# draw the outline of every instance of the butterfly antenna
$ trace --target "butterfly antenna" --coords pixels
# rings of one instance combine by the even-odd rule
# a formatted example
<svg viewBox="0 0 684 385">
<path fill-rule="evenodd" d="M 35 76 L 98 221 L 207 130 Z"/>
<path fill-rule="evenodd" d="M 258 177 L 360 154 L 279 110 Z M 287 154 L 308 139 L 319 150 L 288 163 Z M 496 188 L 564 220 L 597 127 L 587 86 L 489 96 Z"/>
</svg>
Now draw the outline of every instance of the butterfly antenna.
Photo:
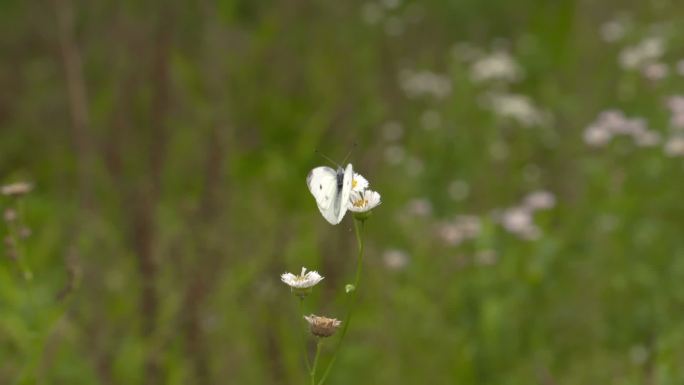
<svg viewBox="0 0 684 385">
<path fill-rule="evenodd" d="M 338 167 L 342 167 L 330 158 L 323 154 L 319 151 L 316 148 L 315 153 L 316 153 L 325 159 L 330 162 L 334 165 Z"/>
<path fill-rule="evenodd" d="M 343 164 L 345 163 L 348 158 L 349 158 L 352 153 L 356 148 L 357 146 L 357 142 L 354 142 L 351 149 L 350 150 L 343 160 L 342 163 Z"/>
</svg>

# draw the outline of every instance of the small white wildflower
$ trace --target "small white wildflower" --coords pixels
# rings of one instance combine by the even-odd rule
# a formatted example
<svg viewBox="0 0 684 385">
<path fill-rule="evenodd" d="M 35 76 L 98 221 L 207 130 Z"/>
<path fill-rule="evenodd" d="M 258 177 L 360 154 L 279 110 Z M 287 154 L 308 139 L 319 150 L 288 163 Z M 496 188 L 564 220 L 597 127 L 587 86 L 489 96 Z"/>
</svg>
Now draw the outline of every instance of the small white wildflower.
<svg viewBox="0 0 684 385">
<path fill-rule="evenodd" d="M 634 140 L 637 145 L 641 147 L 652 147 L 657 145 L 661 143 L 661 137 L 659 133 L 651 130 L 647 130 L 634 135 Z"/>
<path fill-rule="evenodd" d="M 453 180 L 448 186 L 448 194 L 452 199 L 457 201 L 461 201 L 467 198 L 469 194 L 470 190 L 469 184 L 467 182 L 460 180 Z"/>
<path fill-rule="evenodd" d="M 385 251 L 382 256 L 384 264 L 388 269 L 397 271 L 404 269 L 408 265 L 409 259 L 409 255 L 404 251 L 397 249 L 391 249 Z"/>
<path fill-rule="evenodd" d="M 33 189 L 33 185 L 31 183 L 23 182 L 18 182 L 10 184 L 0 187 L 0 191 L 2 195 L 9 196 L 19 196 L 24 195 L 28 193 Z"/>
<path fill-rule="evenodd" d="M 610 43 L 615 42 L 623 38 L 625 34 L 626 30 L 625 25 L 621 22 L 617 20 L 613 20 L 607 22 L 602 25 L 600 31 L 602 39 L 606 42 Z"/>
<path fill-rule="evenodd" d="M 498 260 L 498 256 L 495 250 L 486 249 L 478 251 L 475 255 L 475 261 L 477 265 L 487 266 L 495 264 Z"/>
<path fill-rule="evenodd" d="M 495 81 L 514 82 L 522 79 L 522 71 L 512 57 L 506 51 L 498 51 L 483 57 L 473 63 L 470 70 L 470 77 L 475 82 Z"/>
<path fill-rule="evenodd" d="M 681 60 L 677 62 L 676 67 L 676 71 L 678 75 L 683 76 L 684 76 L 684 60 Z"/>
<path fill-rule="evenodd" d="M 428 110 L 423 112 L 420 118 L 422 128 L 426 130 L 432 130 L 440 127 L 442 123 L 442 119 L 440 114 L 436 111 L 432 110 Z"/>
<path fill-rule="evenodd" d="M 400 6 L 400 1 L 398 0 L 381 0 L 380 2 L 385 8 L 390 9 L 395 9 Z"/>
<path fill-rule="evenodd" d="M 510 119 L 516 121 L 523 126 L 532 126 L 539 125 L 544 123 L 544 115 L 532 102 L 527 96 L 515 94 L 494 94 L 490 96 L 488 106 L 495 113 L 501 117 L 506 119 Z"/>
<path fill-rule="evenodd" d="M 531 210 L 538 210 L 549 209 L 554 207 L 556 203 L 556 199 L 554 195 L 550 192 L 542 190 L 538 190 L 531 193 L 526 196 L 524 200 L 524 206 Z"/>
<path fill-rule="evenodd" d="M 352 191 L 362 191 L 366 189 L 369 185 L 369 183 L 366 178 L 365 178 L 361 175 L 357 173 L 354 173 L 352 180 Z"/>
<path fill-rule="evenodd" d="M 445 222 L 438 225 L 437 232 L 440 238 L 446 243 L 450 245 L 454 246 L 458 245 L 464 241 L 465 235 L 459 225 L 454 223 L 449 222 Z"/>
<path fill-rule="evenodd" d="M 635 345 L 630 349 L 629 353 L 631 361 L 636 365 L 643 365 L 647 361 L 650 354 L 648 349 L 642 345 Z"/>
<path fill-rule="evenodd" d="M 319 283 L 319 282 L 325 278 L 321 276 L 315 271 L 311 271 L 307 272 L 305 267 L 302 267 L 301 275 L 297 275 L 290 273 L 285 273 L 281 275 L 281 281 L 291 287 L 293 293 L 301 297 L 305 296 L 311 292 L 312 287 Z"/>
<path fill-rule="evenodd" d="M 400 122 L 394 121 L 389 121 L 384 123 L 381 128 L 383 132 L 383 136 L 385 140 L 390 141 L 396 141 L 402 138 L 404 130 Z"/>
<path fill-rule="evenodd" d="M 655 63 L 650 63 L 646 65 L 642 70 L 642 74 L 648 79 L 652 81 L 656 81 L 661 80 L 667 76 L 669 72 L 668 66 L 663 63 L 657 62 Z"/>
<path fill-rule="evenodd" d="M 491 143 L 489 147 L 489 152 L 492 159 L 497 161 L 501 161 L 506 159 L 509 155 L 509 149 L 505 142 L 501 141 L 496 141 Z"/>
<path fill-rule="evenodd" d="M 668 98 L 666 102 L 667 106 L 671 113 L 670 120 L 670 126 L 676 129 L 684 129 L 684 96 L 680 95 L 673 95 Z"/>
<path fill-rule="evenodd" d="M 664 147 L 664 151 L 667 156 L 672 157 L 677 157 L 684 156 L 684 136 L 674 136 L 669 138 Z"/>
<path fill-rule="evenodd" d="M 379 193 L 371 190 L 367 189 L 361 192 L 357 191 L 353 191 L 351 194 L 348 209 L 353 212 L 360 213 L 366 213 L 381 204 L 381 197 Z"/>
<path fill-rule="evenodd" d="M 428 199 L 424 198 L 414 198 L 407 203 L 406 209 L 409 214 L 414 216 L 421 217 L 426 217 L 432 214 L 432 204 Z"/>
<path fill-rule="evenodd" d="M 402 70 L 399 75 L 400 85 L 403 90 L 409 98 L 415 98 L 425 96 L 431 96 L 437 99 L 443 99 L 451 93 L 452 89 L 451 79 L 447 75 L 442 75 L 428 71 L 422 71 Z"/>
<path fill-rule="evenodd" d="M 424 164 L 422 160 L 416 157 L 410 157 L 407 159 L 406 166 L 406 170 L 407 174 L 414 177 L 420 175 L 424 170 Z"/>
<path fill-rule="evenodd" d="M 394 37 L 399 36 L 403 33 L 404 29 L 404 24 L 402 19 L 396 16 L 391 16 L 386 19 L 384 28 L 386 35 Z"/>
<path fill-rule="evenodd" d="M 377 24 L 383 17 L 383 9 L 379 5 L 374 2 L 368 2 L 362 6 L 361 12 L 363 21 L 370 25 Z"/>
<path fill-rule="evenodd" d="M 525 207 L 513 207 L 504 211 L 500 219 L 502 226 L 509 232 L 520 235 L 526 232 L 530 229 L 534 227 L 532 216 L 530 210 Z"/>
<path fill-rule="evenodd" d="M 625 69 L 635 69 L 642 68 L 647 64 L 659 59 L 665 53 L 665 47 L 663 39 L 656 37 L 651 37 L 643 40 L 639 43 L 637 45 L 624 48 L 619 55 L 619 64 Z"/>
<path fill-rule="evenodd" d="M 478 236 L 480 232 L 482 227 L 480 218 L 478 216 L 470 215 L 460 215 L 455 218 L 454 222 L 460 228 L 463 235 L 466 239 L 470 239 L 474 238 Z"/>
<path fill-rule="evenodd" d="M 312 334 L 318 337 L 328 337 L 333 335 L 342 323 L 341 321 L 333 318 L 329 318 L 312 314 L 308 316 L 304 316 L 304 319 L 308 322 L 310 326 L 310 330 Z"/>
<path fill-rule="evenodd" d="M 593 124 L 588 127 L 584 130 L 584 142 L 589 145 L 595 147 L 600 147 L 606 145 L 613 138 L 613 134 L 607 129 L 603 126 Z"/>
<path fill-rule="evenodd" d="M 398 145 L 392 145 L 385 148 L 384 154 L 386 161 L 392 165 L 396 165 L 400 163 L 404 160 L 405 156 L 405 151 L 403 147 Z"/>
</svg>

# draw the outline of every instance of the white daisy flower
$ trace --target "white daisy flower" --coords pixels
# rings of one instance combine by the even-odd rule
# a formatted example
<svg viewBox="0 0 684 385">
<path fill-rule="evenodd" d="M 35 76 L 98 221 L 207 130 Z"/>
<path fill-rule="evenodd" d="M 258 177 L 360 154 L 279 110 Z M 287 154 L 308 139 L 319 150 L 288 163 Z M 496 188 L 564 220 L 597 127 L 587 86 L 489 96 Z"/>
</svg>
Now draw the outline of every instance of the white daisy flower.
<svg viewBox="0 0 684 385">
<path fill-rule="evenodd" d="M 356 191 L 360 192 L 364 190 L 369 186 L 369 182 L 361 175 L 357 173 L 354 173 L 352 180 L 352 191 Z"/>
<path fill-rule="evenodd" d="M 0 191 L 2 195 L 9 196 L 22 196 L 32 191 L 33 185 L 27 182 L 19 182 L 11 184 L 5 185 L 0 187 Z"/>
<path fill-rule="evenodd" d="M 306 268 L 302 267 L 301 275 L 297 275 L 290 273 L 285 273 L 281 275 L 281 281 L 290 286 L 293 293 L 301 297 L 305 296 L 311 291 L 312 287 L 319 283 L 319 282 L 325 278 L 323 277 L 315 271 L 306 272 Z"/>
<path fill-rule="evenodd" d="M 358 213 L 365 213 L 380 205 L 381 201 L 381 197 L 379 193 L 371 190 L 367 189 L 363 191 L 353 191 L 350 197 L 350 200 L 348 210 Z"/>
</svg>

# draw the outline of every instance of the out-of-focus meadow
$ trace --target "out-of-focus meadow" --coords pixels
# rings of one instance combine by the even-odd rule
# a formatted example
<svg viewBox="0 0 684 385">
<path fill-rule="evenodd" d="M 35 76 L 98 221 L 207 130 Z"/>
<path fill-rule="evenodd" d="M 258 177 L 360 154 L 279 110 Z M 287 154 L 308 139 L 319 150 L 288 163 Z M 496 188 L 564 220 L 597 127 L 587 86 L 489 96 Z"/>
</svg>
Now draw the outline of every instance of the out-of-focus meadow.
<svg viewBox="0 0 684 385">
<path fill-rule="evenodd" d="M 279 274 L 306 266 L 326 276 L 306 304 L 307 311 L 342 317 L 345 284 L 352 280 L 356 247 L 351 217 L 334 227 L 323 220 L 304 182 L 309 169 L 326 163 L 315 149 L 340 162 L 356 142 L 351 161 L 384 200 L 366 224 L 366 255 L 357 313 L 328 384 L 682 384 L 684 373 L 684 5 L 676 0 L 441 1 L 375 0 L 353 1 L 7 1 L 0 2 L 0 172 L 3 245 L 0 261 L 0 384 L 301 384 L 307 382 L 300 337 L 306 325 Z M 17 182 L 30 182 L 32 191 L 21 196 Z"/>
</svg>

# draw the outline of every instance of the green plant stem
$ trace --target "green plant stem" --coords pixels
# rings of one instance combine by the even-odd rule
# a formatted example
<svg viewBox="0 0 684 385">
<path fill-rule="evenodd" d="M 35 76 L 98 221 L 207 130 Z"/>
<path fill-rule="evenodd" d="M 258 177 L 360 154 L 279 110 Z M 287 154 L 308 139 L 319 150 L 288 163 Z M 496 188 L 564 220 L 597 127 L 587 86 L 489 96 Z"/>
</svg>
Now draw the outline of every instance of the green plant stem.
<svg viewBox="0 0 684 385">
<path fill-rule="evenodd" d="M 309 353 L 308 353 L 306 336 L 305 334 L 301 334 L 302 338 L 302 343 L 305 360 L 306 366 L 308 371 L 311 372 L 312 368 L 309 359 Z M 300 313 L 303 319 L 304 315 L 304 297 L 300 297 L 300 302 L 299 300 L 300 306 Z"/>
<path fill-rule="evenodd" d="M 317 341 L 316 348 L 316 353 L 314 358 L 313 365 L 310 372 L 311 385 L 316 385 L 315 378 L 320 351 L 321 346 L 323 341 L 319 338 Z"/>
<path fill-rule="evenodd" d="M 323 385 L 334 364 L 351 321 L 356 302 L 356 298 L 359 287 L 360 277 L 361 277 L 364 248 L 364 244 L 362 236 L 365 220 L 355 219 L 354 223 L 358 246 L 358 251 L 356 272 L 354 284 L 354 289 L 351 293 L 347 313 L 342 325 L 342 329 L 332 357 L 325 370 L 318 385 Z"/>
</svg>

